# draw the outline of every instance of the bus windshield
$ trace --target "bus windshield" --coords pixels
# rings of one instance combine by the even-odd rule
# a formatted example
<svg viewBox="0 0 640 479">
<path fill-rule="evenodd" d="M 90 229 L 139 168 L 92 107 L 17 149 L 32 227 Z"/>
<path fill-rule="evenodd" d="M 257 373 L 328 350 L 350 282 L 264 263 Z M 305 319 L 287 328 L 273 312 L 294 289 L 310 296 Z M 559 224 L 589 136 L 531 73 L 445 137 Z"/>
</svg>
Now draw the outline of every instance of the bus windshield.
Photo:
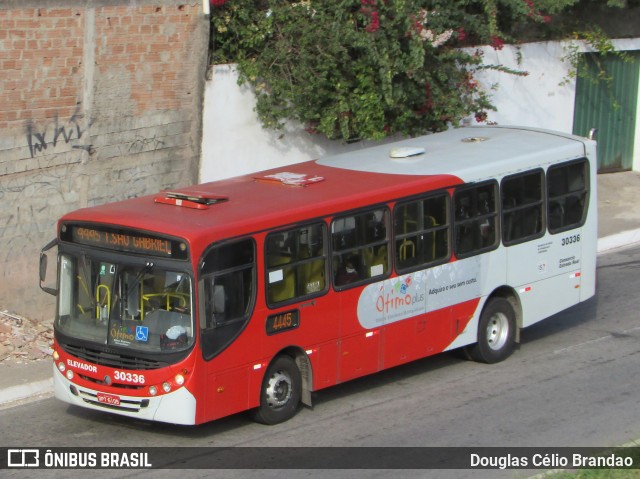
<svg viewBox="0 0 640 479">
<path fill-rule="evenodd" d="M 191 279 L 186 273 L 162 269 L 151 263 L 133 265 L 99 260 L 86 255 L 62 254 L 60 260 L 60 276 L 58 314 L 55 324 L 57 330 L 68 336 L 96 343 L 124 347 L 136 351 L 156 353 L 161 352 L 174 352 L 188 348 L 193 344 L 192 287 Z"/>
</svg>

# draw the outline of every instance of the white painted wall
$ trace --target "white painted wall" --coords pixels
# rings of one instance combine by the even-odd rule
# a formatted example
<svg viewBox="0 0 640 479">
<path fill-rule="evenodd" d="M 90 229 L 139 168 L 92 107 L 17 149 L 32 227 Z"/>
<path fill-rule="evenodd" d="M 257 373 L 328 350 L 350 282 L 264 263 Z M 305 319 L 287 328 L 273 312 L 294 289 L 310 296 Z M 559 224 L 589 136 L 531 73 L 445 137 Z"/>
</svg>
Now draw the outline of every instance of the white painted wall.
<svg viewBox="0 0 640 479">
<path fill-rule="evenodd" d="M 522 125 L 556 130 L 572 133 L 575 98 L 575 81 L 566 82 L 571 68 L 570 64 L 563 60 L 567 55 L 570 42 L 541 42 L 521 45 L 519 54 L 517 47 L 506 47 L 498 52 L 489 47 L 483 47 L 485 65 L 500 64 L 515 69 L 529 72 L 529 76 L 523 77 L 488 70 L 477 78 L 486 89 L 497 84 L 492 100 L 498 111 L 488 113 L 488 120 L 505 125 Z M 632 169 L 640 172 L 640 102 L 639 100 L 636 127 L 635 146 Z M 633 39 L 616 39 L 612 42 L 617 50 L 640 50 L 640 38 Z M 581 52 L 591 51 L 584 43 L 577 43 Z"/>
<path fill-rule="evenodd" d="M 487 90 L 495 84 L 496 88 L 493 94 L 493 100 L 498 112 L 489 112 L 488 120 L 503 124 L 523 125 L 557 130 L 572 133 L 575 95 L 575 79 L 567 82 L 572 66 L 564 59 L 572 42 L 541 42 L 524 44 L 519 47 L 506 46 L 503 50 L 497 51 L 490 47 L 482 47 L 485 65 L 503 65 L 509 68 L 529 72 L 527 76 L 517 76 L 496 71 L 488 70 L 478 75 L 478 79 Z M 640 38 L 612 40 L 617 50 L 640 50 Z M 581 52 L 592 51 L 584 43 L 576 42 Z"/>
<path fill-rule="evenodd" d="M 263 129 L 254 111 L 255 97 L 247 86 L 237 86 L 238 75 L 232 65 L 215 65 L 211 77 L 205 87 L 203 123 L 202 155 L 200 165 L 200 182 L 211 181 L 323 157 L 330 154 L 359 149 L 376 144 L 372 142 L 360 142 L 349 144 L 337 141 L 330 141 L 320 135 L 309 134 L 299 125 L 288 125 L 282 132 Z"/>
<path fill-rule="evenodd" d="M 364 148 L 375 143 L 363 142 L 348 145 L 341 142 L 331 142 L 318 135 L 311 135 L 298 125 L 288 125 L 284 131 L 272 131 L 263 129 L 254 111 L 255 98 L 247 86 L 239 87 L 233 65 L 213 66 L 212 77 L 206 84 L 204 103 L 202 153 L 200 168 L 200 181 L 205 182 L 322 157 L 329 154 Z M 488 121 L 504 125 L 518 125 L 551 129 L 571 133 L 573 124 L 575 81 L 569 80 L 570 64 L 562 59 L 567 56 L 568 42 L 542 42 L 525 44 L 518 47 L 506 46 L 499 52 L 490 47 L 482 47 L 485 65 L 500 65 L 527 72 L 527 77 L 487 70 L 478 75 L 478 81 L 487 89 L 494 87 L 492 100 L 498 111 L 488 113 Z M 613 41 L 618 50 L 640 50 L 640 38 Z M 633 169 L 640 171 L 640 121 L 638 121 Z M 586 46 L 580 45 L 581 51 L 587 51 Z M 467 123 L 475 123 L 470 118 Z"/>
<path fill-rule="evenodd" d="M 501 65 L 513 69 L 527 72 L 528 76 L 519 76 L 492 70 L 486 70 L 477 75 L 478 82 L 487 90 L 493 89 L 492 100 L 498 111 L 488 111 L 488 121 L 504 125 L 518 125 L 545 128 L 571 133 L 573 124 L 575 80 L 569 80 L 565 86 L 559 85 L 569 77 L 570 65 L 561 59 L 566 55 L 566 44 L 557 42 L 523 44 L 520 48 L 507 46 L 498 51 L 490 47 L 481 47 L 485 65 Z"/>
</svg>

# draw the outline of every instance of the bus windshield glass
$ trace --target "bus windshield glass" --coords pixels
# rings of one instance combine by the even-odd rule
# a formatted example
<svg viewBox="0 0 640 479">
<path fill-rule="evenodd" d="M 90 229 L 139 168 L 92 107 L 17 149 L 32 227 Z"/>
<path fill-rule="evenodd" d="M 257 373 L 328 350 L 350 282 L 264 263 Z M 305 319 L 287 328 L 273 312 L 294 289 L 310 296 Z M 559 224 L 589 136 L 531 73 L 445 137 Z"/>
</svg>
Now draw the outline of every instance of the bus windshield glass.
<svg viewBox="0 0 640 479">
<path fill-rule="evenodd" d="M 165 270 L 151 263 L 132 265 L 95 259 L 85 255 L 63 254 L 60 259 L 60 273 L 58 314 L 55 325 L 58 331 L 68 336 L 96 343 L 124 347 L 135 351 L 155 353 L 180 351 L 188 348 L 193 344 L 192 287 L 191 277 L 183 272 Z"/>
</svg>

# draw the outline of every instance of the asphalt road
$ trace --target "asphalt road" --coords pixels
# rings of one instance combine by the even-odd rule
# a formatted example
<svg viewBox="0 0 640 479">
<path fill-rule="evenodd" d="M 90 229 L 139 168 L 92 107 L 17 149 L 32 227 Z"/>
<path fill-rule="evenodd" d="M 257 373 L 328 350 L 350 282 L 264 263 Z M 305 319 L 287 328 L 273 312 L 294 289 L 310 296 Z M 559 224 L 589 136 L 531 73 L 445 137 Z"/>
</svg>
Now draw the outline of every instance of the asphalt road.
<svg viewBox="0 0 640 479">
<path fill-rule="evenodd" d="M 68 406 L 52 398 L 0 411 L 0 446 L 20 447 L 105 446 L 535 446 L 613 446 L 640 438 L 640 290 L 640 246 L 599 256 L 597 297 L 522 331 L 522 347 L 504 363 L 485 365 L 462 360 L 454 354 L 443 354 L 315 393 L 313 410 L 305 409 L 287 423 L 269 427 L 252 423 L 245 413 L 197 427 L 182 427 L 142 422 Z M 392 477 L 526 477 L 525 471 L 397 471 Z M 284 472 L 287 477 L 388 477 L 390 471 L 308 471 Z M 177 471 L 91 471 L 91 477 L 174 477 Z M 258 471 L 226 470 L 223 477 L 282 477 L 283 471 Z M 222 477 L 205 470 L 191 470 L 180 475 L 186 477 Z M 39 471 L 38 477 L 58 477 L 61 471 Z M 87 471 L 66 471 L 65 477 L 86 477 Z M 9 471 L 8 477 L 27 477 L 19 471 Z"/>
</svg>

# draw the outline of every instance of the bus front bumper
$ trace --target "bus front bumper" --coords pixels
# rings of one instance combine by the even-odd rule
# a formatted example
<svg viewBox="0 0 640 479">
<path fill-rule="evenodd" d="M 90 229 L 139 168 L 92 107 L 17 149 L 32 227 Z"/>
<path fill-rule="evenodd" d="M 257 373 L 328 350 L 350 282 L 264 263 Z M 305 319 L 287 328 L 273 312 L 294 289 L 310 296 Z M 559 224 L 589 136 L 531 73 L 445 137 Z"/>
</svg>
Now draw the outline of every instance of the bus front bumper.
<svg viewBox="0 0 640 479">
<path fill-rule="evenodd" d="M 169 393 L 153 397 L 147 397 L 105 394 L 100 391 L 77 385 L 68 380 L 63 373 L 58 370 L 54 363 L 53 370 L 53 376 L 54 394 L 56 398 L 70 404 L 98 411 L 108 412 L 139 419 L 186 425 L 196 425 L 196 399 L 185 387 L 181 387 Z"/>
</svg>

